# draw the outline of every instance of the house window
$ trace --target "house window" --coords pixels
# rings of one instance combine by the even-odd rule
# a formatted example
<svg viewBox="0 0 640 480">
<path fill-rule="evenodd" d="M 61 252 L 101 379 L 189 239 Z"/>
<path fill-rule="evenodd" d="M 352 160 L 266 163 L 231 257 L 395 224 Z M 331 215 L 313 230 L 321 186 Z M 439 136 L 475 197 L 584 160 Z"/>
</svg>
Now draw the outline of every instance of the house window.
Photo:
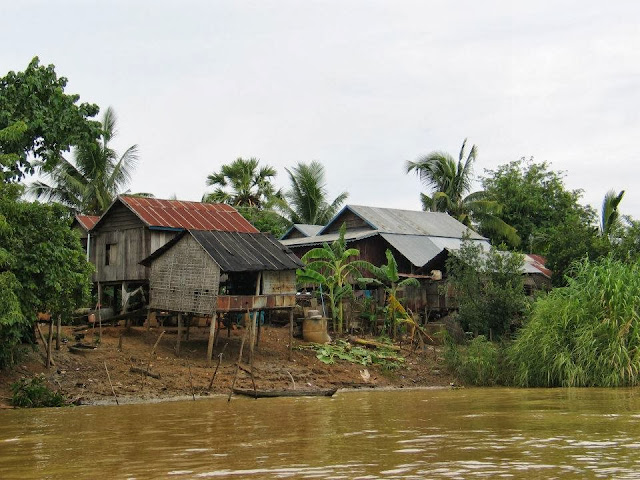
<svg viewBox="0 0 640 480">
<path fill-rule="evenodd" d="M 117 263 L 117 244 L 113 243 L 111 244 L 107 243 L 105 246 L 105 265 L 116 265 Z"/>
</svg>

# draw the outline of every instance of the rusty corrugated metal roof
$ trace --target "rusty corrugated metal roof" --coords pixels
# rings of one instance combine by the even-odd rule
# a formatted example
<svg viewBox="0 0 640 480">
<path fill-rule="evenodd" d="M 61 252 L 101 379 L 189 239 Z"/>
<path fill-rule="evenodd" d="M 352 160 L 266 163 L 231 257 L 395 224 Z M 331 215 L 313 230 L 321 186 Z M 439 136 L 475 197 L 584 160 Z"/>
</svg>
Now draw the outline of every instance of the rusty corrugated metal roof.
<svg viewBox="0 0 640 480">
<path fill-rule="evenodd" d="M 118 198 L 127 206 L 144 222 L 150 227 L 183 229 L 192 230 L 254 233 L 259 231 L 232 207 L 228 205 L 174 200 L 167 200 L 152 198 L 128 196 L 123 195 Z"/>
<path fill-rule="evenodd" d="M 95 216 L 78 214 L 74 217 L 80 225 L 87 231 L 91 229 L 97 223 L 101 216 Z"/>
</svg>

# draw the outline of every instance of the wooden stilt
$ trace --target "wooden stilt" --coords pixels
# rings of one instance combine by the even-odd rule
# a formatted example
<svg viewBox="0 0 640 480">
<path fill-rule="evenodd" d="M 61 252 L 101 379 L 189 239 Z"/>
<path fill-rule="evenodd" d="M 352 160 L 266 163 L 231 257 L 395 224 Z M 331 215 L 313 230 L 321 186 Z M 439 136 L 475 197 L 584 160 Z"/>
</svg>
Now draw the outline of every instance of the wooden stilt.
<svg viewBox="0 0 640 480">
<path fill-rule="evenodd" d="M 294 310 L 295 309 L 291 308 L 289 314 L 289 353 L 288 360 L 292 362 L 293 335 L 293 328 L 294 314 Z"/>
<path fill-rule="evenodd" d="M 195 398 L 195 397 L 193 381 L 192 376 L 190 360 L 189 359 L 187 355 L 187 361 L 189 376 L 190 383 L 193 401 L 197 400 Z"/>
<path fill-rule="evenodd" d="M 181 312 L 178 315 L 178 328 L 177 337 L 176 350 L 176 354 L 179 358 L 180 354 L 181 341 L 182 329 L 183 321 Z"/>
<path fill-rule="evenodd" d="M 192 317 L 188 317 L 186 320 L 186 341 L 189 341 L 190 334 L 191 318 Z"/>
<path fill-rule="evenodd" d="M 258 344 L 259 346 L 260 341 L 261 331 L 261 322 L 259 319 L 257 326 L 256 347 Z"/>
<path fill-rule="evenodd" d="M 101 315 L 101 311 L 102 291 L 102 287 L 100 283 L 98 281 L 98 301 L 97 308 L 98 312 L 99 332 L 99 336 L 100 342 L 102 339 L 102 332 Z M 93 326 L 95 330 L 95 321 L 93 325 Z"/>
<path fill-rule="evenodd" d="M 213 313 L 211 317 L 210 329 L 209 330 L 209 337 L 207 351 L 207 359 L 210 363 L 212 360 L 213 351 L 216 337 L 217 319 L 217 314 Z"/>
<path fill-rule="evenodd" d="M 61 326 L 61 315 L 57 315 L 56 330 L 56 350 L 58 351 L 60 350 L 60 346 Z"/>
<path fill-rule="evenodd" d="M 51 353 L 52 353 L 53 330 L 53 320 L 51 319 L 49 323 L 48 341 L 47 348 L 47 354 L 46 369 L 50 368 L 52 361 Z"/>
</svg>

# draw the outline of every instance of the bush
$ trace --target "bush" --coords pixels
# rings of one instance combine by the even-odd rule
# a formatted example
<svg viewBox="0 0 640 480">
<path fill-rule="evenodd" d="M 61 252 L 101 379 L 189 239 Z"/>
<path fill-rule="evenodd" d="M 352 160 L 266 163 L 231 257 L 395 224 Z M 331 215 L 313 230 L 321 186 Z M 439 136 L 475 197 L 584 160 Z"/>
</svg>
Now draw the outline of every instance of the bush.
<svg viewBox="0 0 640 480">
<path fill-rule="evenodd" d="M 444 356 L 445 362 L 448 367 L 460 380 L 466 384 L 481 386 L 489 386 L 500 383 L 499 377 L 501 353 L 500 348 L 497 344 L 489 341 L 485 337 L 481 335 L 473 339 L 468 346 L 458 347 L 447 334 L 445 341 L 445 349 Z"/>
<path fill-rule="evenodd" d="M 585 386 L 632 386 L 640 384 L 640 264 L 628 264 L 607 258 L 598 262 L 583 261 L 574 266 L 566 287 L 558 288 L 535 302 L 531 316 L 508 351 L 508 358 L 515 374 L 515 384 L 523 387 L 542 386 L 580 387 Z"/>
<path fill-rule="evenodd" d="M 13 406 L 25 408 L 52 407 L 59 407 L 65 405 L 65 398 L 60 394 L 49 389 L 45 382 L 44 376 L 40 375 L 32 378 L 23 378 L 11 385 L 12 395 L 11 402 Z"/>
</svg>

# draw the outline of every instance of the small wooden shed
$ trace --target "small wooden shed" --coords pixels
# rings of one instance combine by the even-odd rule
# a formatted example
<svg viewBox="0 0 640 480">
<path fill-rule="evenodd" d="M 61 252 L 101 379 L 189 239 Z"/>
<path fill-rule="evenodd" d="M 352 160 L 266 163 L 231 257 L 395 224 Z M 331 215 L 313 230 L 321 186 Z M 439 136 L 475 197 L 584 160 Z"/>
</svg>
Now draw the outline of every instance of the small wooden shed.
<svg viewBox="0 0 640 480">
<path fill-rule="evenodd" d="M 145 266 L 150 267 L 150 309 L 179 313 L 214 317 L 219 312 L 253 312 L 271 310 L 294 309 L 296 300 L 296 269 L 304 265 L 290 250 L 269 234 L 211 231 L 194 231 L 188 230 L 181 233 L 141 262 Z M 216 322 L 212 320 L 209 342 L 208 355 L 211 359 Z"/>
</svg>

